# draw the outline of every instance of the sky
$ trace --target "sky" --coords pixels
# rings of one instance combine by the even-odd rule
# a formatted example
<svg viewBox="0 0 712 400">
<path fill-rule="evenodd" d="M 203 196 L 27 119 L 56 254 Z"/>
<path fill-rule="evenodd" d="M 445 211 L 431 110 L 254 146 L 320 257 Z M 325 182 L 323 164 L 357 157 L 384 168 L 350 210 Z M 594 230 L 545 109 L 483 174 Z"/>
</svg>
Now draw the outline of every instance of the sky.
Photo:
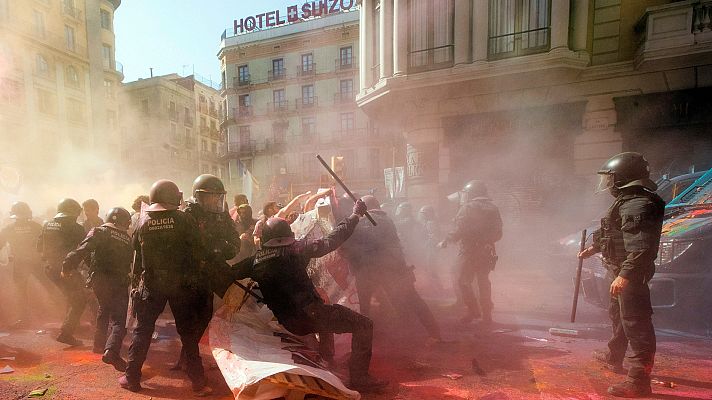
<svg viewBox="0 0 712 400">
<path fill-rule="evenodd" d="M 233 20 L 277 9 L 285 10 L 288 5 L 303 3 L 299 0 L 154 0 L 123 0 L 115 14 L 114 27 L 116 38 L 116 60 L 124 65 L 124 83 L 151 76 L 149 68 L 153 67 L 153 75 L 176 73 L 185 76 L 195 73 L 219 83 L 220 77 L 220 65 L 216 56 L 219 49 L 222 31 L 233 25 Z"/>
</svg>

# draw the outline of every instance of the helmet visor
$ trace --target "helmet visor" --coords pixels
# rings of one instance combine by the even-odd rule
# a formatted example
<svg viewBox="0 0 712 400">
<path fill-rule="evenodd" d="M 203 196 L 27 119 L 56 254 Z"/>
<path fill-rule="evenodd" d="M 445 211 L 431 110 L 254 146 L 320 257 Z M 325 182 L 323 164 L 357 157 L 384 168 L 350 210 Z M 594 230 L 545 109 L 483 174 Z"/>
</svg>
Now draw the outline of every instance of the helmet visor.
<svg viewBox="0 0 712 400">
<path fill-rule="evenodd" d="M 596 191 L 596 193 L 600 193 L 608 190 L 614 187 L 614 175 L 612 174 L 599 174 L 599 182 Z"/>
<path fill-rule="evenodd" d="M 196 192 L 196 202 L 206 211 L 214 213 L 221 213 L 225 212 L 225 193 Z"/>
</svg>

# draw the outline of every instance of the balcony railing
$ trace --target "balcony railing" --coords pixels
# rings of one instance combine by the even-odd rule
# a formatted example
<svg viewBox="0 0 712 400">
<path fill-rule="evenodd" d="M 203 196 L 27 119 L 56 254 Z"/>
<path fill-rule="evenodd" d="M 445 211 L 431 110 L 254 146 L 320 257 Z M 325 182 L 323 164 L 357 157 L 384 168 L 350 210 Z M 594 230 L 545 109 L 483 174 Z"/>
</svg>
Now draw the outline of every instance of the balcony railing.
<svg viewBox="0 0 712 400">
<path fill-rule="evenodd" d="M 178 112 L 173 110 L 169 110 L 168 115 L 169 119 L 172 121 L 177 122 L 179 117 L 178 114 Z"/>
<path fill-rule="evenodd" d="M 227 152 L 229 156 L 231 154 L 236 155 L 250 155 L 255 153 L 256 149 L 256 140 L 250 140 L 248 141 L 228 142 L 228 147 Z"/>
<path fill-rule="evenodd" d="M 334 96 L 334 104 L 339 105 L 355 104 L 355 99 L 354 92 L 337 92 Z"/>
<path fill-rule="evenodd" d="M 194 125 L 194 121 L 191 115 L 190 114 L 186 114 L 184 118 L 184 125 L 187 126 L 191 127 Z"/>
<path fill-rule="evenodd" d="M 273 152 L 283 152 L 287 149 L 287 144 L 286 137 L 279 138 L 267 139 L 265 142 L 265 150 Z"/>
<path fill-rule="evenodd" d="M 298 135 L 293 135 L 288 137 L 288 142 L 292 145 L 313 145 L 318 143 L 318 132 L 303 132 Z"/>
<path fill-rule="evenodd" d="M 346 57 L 342 58 L 337 58 L 335 61 L 335 71 L 348 71 L 355 70 L 358 63 L 357 59 L 354 57 Z"/>
<path fill-rule="evenodd" d="M 300 77 L 306 77 L 313 76 L 315 75 L 316 67 L 316 63 L 312 63 L 308 64 L 302 64 L 297 71 L 297 75 Z"/>
<path fill-rule="evenodd" d="M 551 27 L 544 27 L 497 35 L 490 35 L 488 39 L 488 53 L 489 59 L 497 59 L 521 56 L 549 51 L 550 47 Z M 441 57 L 441 63 L 446 61 L 452 65 L 453 60 L 453 52 L 451 47 L 448 57 Z"/>
<path fill-rule="evenodd" d="M 647 8 L 645 12 L 635 26 L 635 32 L 639 34 L 636 62 L 640 63 L 648 60 L 654 60 L 709 52 L 709 47 L 712 42 L 712 0 L 701 0 L 693 2 L 676 2 Z"/>
<path fill-rule="evenodd" d="M 223 139 L 223 135 L 222 134 L 218 129 L 214 128 L 210 128 L 209 132 L 209 136 L 213 139 L 217 140 L 221 140 Z"/>
<path fill-rule="evenodd" d="M 409 72 L 415 72 L 432 70 L 446 68 L 452 66 L 454 61 L 454 45 L 445 45 L 432 48 L 412 51 L 408 54 L 408 58 Z"/>
<path fill-rule="evenodd" d="M 251 82 L 250 74 L 246 74 L 238 77 L 233 78 L 233 88 L 238 88 L 246 86 L 250 86 Z"/>
<path fill-rule="evenodd" d="M 318 101 L 317 95 L 312 97 L 305 97 L 300 99 L 296 99 L 296 109 L 299 110 L 312 109 L 317 107 Z"/>
<path fill-rule="evenodd" d="M 288 111 L 288 104 L 287 100 L 283 100 L 281 101 L 270 103 L 268 103 L 268 112 L 271 113 L 278 113 Z"/>
<path fill-rule="evenodd" d="M 73 5 L 65 3 L 66 4 L 62 4 L 62 11 L 63 15 L 73 18 L 77 19 L 81 19 L 81 12 L 78 8 Z"/>
<path fill-rule="evenodd" d="M 241 107 L 233 108 L 233 115 L 235 119 L 236 120 L 240 119 L 249 118 L 253 116 L 254 115 L 254 111 L 252 106 L 239 106 Z"/>
<path fill-rule="evenodd" d="M 365 141 L 377 141 L 378 139 L 377 131 L 373 129 L 361 128 L 353 128 L 349 129 L 340 129 L 332 132 L 332 138 L 340 144 L 362 143 Z"/>
<path fill-rule="evenodd" d="M 268 73 L 268 81 L 273 81 L 282 80 L 286 78 L 286 68 L 281 68 L 283 69 L 269 70 Z"/>
</svg>

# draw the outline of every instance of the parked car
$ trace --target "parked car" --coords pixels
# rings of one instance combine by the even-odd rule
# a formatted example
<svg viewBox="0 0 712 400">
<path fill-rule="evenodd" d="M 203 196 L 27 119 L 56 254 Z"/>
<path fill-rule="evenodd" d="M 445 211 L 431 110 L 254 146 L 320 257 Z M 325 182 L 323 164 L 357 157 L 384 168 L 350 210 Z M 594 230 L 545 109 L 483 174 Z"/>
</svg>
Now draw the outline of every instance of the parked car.
<svg viewBox="0 0 712 400">
<path fill-rule="evenodd" d="M 651 299 L 655 313 L 665 320 L 675 322 L 701 322 L 708 327 L 712 327 L 712 283 L 712 213 L 712 169 L 701 176 L 696 181 L 668 203 L 661 236 L 660 248 L 656 261 L 656 273 L 649 284 L 651 291 Z M 592 304 L 607 308 L 609 299 L 608 290 L 611 281 L 604 268 L 599 254 L 587 260 L 582 271 L 582 286 L 585 299 Z"/>
</svg>

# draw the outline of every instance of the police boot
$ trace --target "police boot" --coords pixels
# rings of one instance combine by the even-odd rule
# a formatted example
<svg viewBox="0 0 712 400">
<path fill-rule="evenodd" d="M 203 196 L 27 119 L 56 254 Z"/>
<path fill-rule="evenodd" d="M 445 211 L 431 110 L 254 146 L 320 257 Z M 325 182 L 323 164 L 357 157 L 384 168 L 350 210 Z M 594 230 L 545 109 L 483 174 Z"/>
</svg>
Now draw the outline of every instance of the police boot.
<svg viewBox="0 0 712 400">
<path fill-rule="evenodd" d="M 114 352 L 110 350 L 106 350 L 103 354 L 102 361 L 107 364 L 112 365 L 118 371 L 122 372 L 126 370 L 127 365 L 126 361 L 122 359 L 119 355 Z"/>
<path fill-rule="evenodd" d="M 118 380 L 119 385 L 123 388 L 128 390 L 132 392 L 137 392 L 141 390 L 142 388 L 139 381 L 132 381 L 128 379 L 126 375 L 122 375 Z"/>
<path fill-rule="evenodd" d="M 349 383 L 347 386 L 351 389 L 362 393 L 379 391 L 387 387 L 389 382 L 386 380 L 379 379 L 367 374 L 365 375 L 351 378 Z"/>
<path fill-rule="evenodd" d="M 636 383 L 636 382 L 627 380 L 621 383 L 612 385 L 608 389 L 608 393 L 614 396 L 619 397 L 631 398 L 646 397 L 650 396 L 652 393 L 651 387 L 649 383 Z"/>
<path fill-rule="evenodd" d="M 83 346 L 83 342 L 80 340 L 76 339 L 73 335 L 69 334 L 62 333 L 55 339 L 59 342 L 70 345 L 70 346 L 75 347 Z"/>
<path fill-rule="evenodd" d="M 207 380 L 206 379 L 202 379 L 198 382 L 193 382 L 192 385 L 192 389 L 196 396 L 199 397 L 203 397 L 211 395 L 213 392 L 212 388 L 207 384 Z"/>
<path fill-rule="evenodd" d="M 597 361 L 603 364 L 604 368 L 618 374 L 625 374 L 626 370 L 624 369 L 621 361 L 612 360 L 611 356 L 609 351 L 603 350 L 595 350 L 593 353 L 593 358 Z"/>
</svg>

